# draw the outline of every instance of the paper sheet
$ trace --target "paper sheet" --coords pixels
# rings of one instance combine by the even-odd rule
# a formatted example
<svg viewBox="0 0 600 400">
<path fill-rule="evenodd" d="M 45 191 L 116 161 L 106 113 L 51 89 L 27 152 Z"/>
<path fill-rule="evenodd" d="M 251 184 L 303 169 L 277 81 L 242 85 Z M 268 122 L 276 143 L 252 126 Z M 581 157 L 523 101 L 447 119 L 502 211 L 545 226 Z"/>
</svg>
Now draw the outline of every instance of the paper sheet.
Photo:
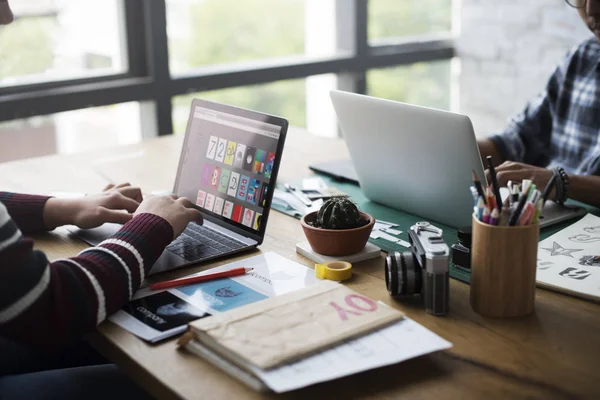
<svg viewBox="0 0 600 400">
<path fill-rule="evenodd" d="M 536 280 L 542 286 L 548 286 L 557 290 L 568 292 L 580 297 L 600 299 L 600 218 L 588 213 L 584 218 L 559 232 L 540 242 L 538 249 L 537 271 Z"/>
<path fill-rule="evenodd" d="M 187 323 L 208 315 L 226 311 L 239 306 L 299 289 L 318 282 L 313 270 L 270 251 L 269 252 L 188 276 L 201 275 L 239 267 L 250 267 L 255 269 L 250 273 L 239 277 L 222 279 L 170 289 L 166 291 L 153 291 L 148 288 L 141 289 L 134 295 L 132 300 L 125 308 L 110 316 L 109 320 L 146 341 L 155 342 L 182 333 L 187 329 Z"/>
<path fill-rule="evenodd" d="M 274 392 L 284 392 L 368 370 L 379 367 L 393 364 L 436 351 L 449 348 L 453 345 L 407 317 L 400 322 L 378 331 L 327 350 L 316 355 L 280 368 L 268 371 L 254 371 Z"/>
</svg>

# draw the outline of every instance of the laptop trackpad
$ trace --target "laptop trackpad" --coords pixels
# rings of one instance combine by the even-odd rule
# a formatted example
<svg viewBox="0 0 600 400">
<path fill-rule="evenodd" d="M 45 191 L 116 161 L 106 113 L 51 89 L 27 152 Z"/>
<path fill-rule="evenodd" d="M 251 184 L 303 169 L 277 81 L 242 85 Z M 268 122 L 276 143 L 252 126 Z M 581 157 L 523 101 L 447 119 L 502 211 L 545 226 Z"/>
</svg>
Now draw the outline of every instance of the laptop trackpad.
<svg viewBox="0 0 600 400">
<path fill-rule="evenodd" d="M 69 227 L 68 230 L 92 246 L 96 246 L 102 242 L 115 234 L 123 225 L 112 223 L 106 223 L 101 226 L 96 228 L 90 229 L 81 229 L 74 227 Z"/>
</svg>

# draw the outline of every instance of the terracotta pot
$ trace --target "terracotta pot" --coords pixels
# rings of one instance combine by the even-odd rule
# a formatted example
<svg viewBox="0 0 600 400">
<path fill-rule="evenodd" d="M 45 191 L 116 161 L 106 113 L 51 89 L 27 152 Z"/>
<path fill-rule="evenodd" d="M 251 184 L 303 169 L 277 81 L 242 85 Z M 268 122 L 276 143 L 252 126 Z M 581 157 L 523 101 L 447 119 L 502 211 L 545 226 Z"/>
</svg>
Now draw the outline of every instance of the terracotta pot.
<svg viewBox="0 0 600 400">
<path fill-rule="evenodd" d="M 363 250 L 366 244 L 375 223 L 375 219 L 371 215 L 361 212 L 361 219 L 368 220 L 369 223 L 359 228 L 334 230 L 330 229 L 315 228 L 307 223 L 312 222 L 316 218 L 317 212 L 313 212 L 308 214 L 301 219 L 301 223 L 306 237 L 310 245 L 314 251 L 320 254 L 330 256 L 344 256 L 354 254 Z"/>
</svg>

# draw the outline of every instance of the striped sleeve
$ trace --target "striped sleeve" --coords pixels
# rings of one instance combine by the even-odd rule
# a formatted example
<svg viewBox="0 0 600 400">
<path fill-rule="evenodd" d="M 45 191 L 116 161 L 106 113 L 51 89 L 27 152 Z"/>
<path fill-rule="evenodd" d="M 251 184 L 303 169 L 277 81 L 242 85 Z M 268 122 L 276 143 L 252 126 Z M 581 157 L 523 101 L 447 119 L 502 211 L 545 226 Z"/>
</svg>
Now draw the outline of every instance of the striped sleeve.
<svg viewBox="0 0 600 400">
<path fill-rule="evenodd" d="M 0 202 L 6 206 L 8 213 L 21 231 L 26 234 L 47 231 L 44 224 L 43 211 L 46 201 L 50 198 L 47 196 L 21 194 L 6 192 L 0 192 Z"/>
<path fill-rule="evenodd" d="M 24 237 L 4 206 L 0 204 L 0 336 L 31 346 L 49 349 L 59 349 L 78 339 L 124 305 L 138 288 L 150 268 L 174 236 L 172 228 L 163 218 L 150 214 L 140 214 L 122 227 L 114 236 L 97 246 L 85 250 L 74 258 L 62 259 L 49 263 L 44 253 L 33 249 L 33 240 Z"/>
</svg>

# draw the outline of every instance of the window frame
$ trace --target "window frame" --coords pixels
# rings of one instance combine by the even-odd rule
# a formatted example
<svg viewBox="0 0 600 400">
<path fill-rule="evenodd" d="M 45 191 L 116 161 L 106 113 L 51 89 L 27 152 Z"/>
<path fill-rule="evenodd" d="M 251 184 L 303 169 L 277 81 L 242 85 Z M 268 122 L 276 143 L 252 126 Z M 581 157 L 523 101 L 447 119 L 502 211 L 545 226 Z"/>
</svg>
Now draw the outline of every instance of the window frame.
<svg viewBox="0 0 600 400">
<path fill-rule="evenodd" d="M 336 0 L 337 51 L 334 55 L 322 57 L 298 56 L 236 64 L 219 65 L 197 69 L 183 75 L 171 76 L 169 66 L 166 12 L 166 0 L 125 0 L 124 13 L 128 63 L 128 72 L 118 74 L 4 87 L 0 88 L 0 122 L 86 108 L 135 101 L 152 103 L 153 107 L 146 108 L 152 115 L 143 116 L 154 122 L 153 130 L 160 136 L 173 133 L 172 109 L 172 97 L 182 94 L 265 83 L 331 73 L 338 74 L 338 88 L 364 94 L 367 88 L 366 81 L 366 70 L 430 61 L 450 59 L 455 56 L 455 46 L 452 34 L 429 34 L 406 38 L 385 38 L 369 44 L 367 33 L 368 0 Z"/>
</svg>

